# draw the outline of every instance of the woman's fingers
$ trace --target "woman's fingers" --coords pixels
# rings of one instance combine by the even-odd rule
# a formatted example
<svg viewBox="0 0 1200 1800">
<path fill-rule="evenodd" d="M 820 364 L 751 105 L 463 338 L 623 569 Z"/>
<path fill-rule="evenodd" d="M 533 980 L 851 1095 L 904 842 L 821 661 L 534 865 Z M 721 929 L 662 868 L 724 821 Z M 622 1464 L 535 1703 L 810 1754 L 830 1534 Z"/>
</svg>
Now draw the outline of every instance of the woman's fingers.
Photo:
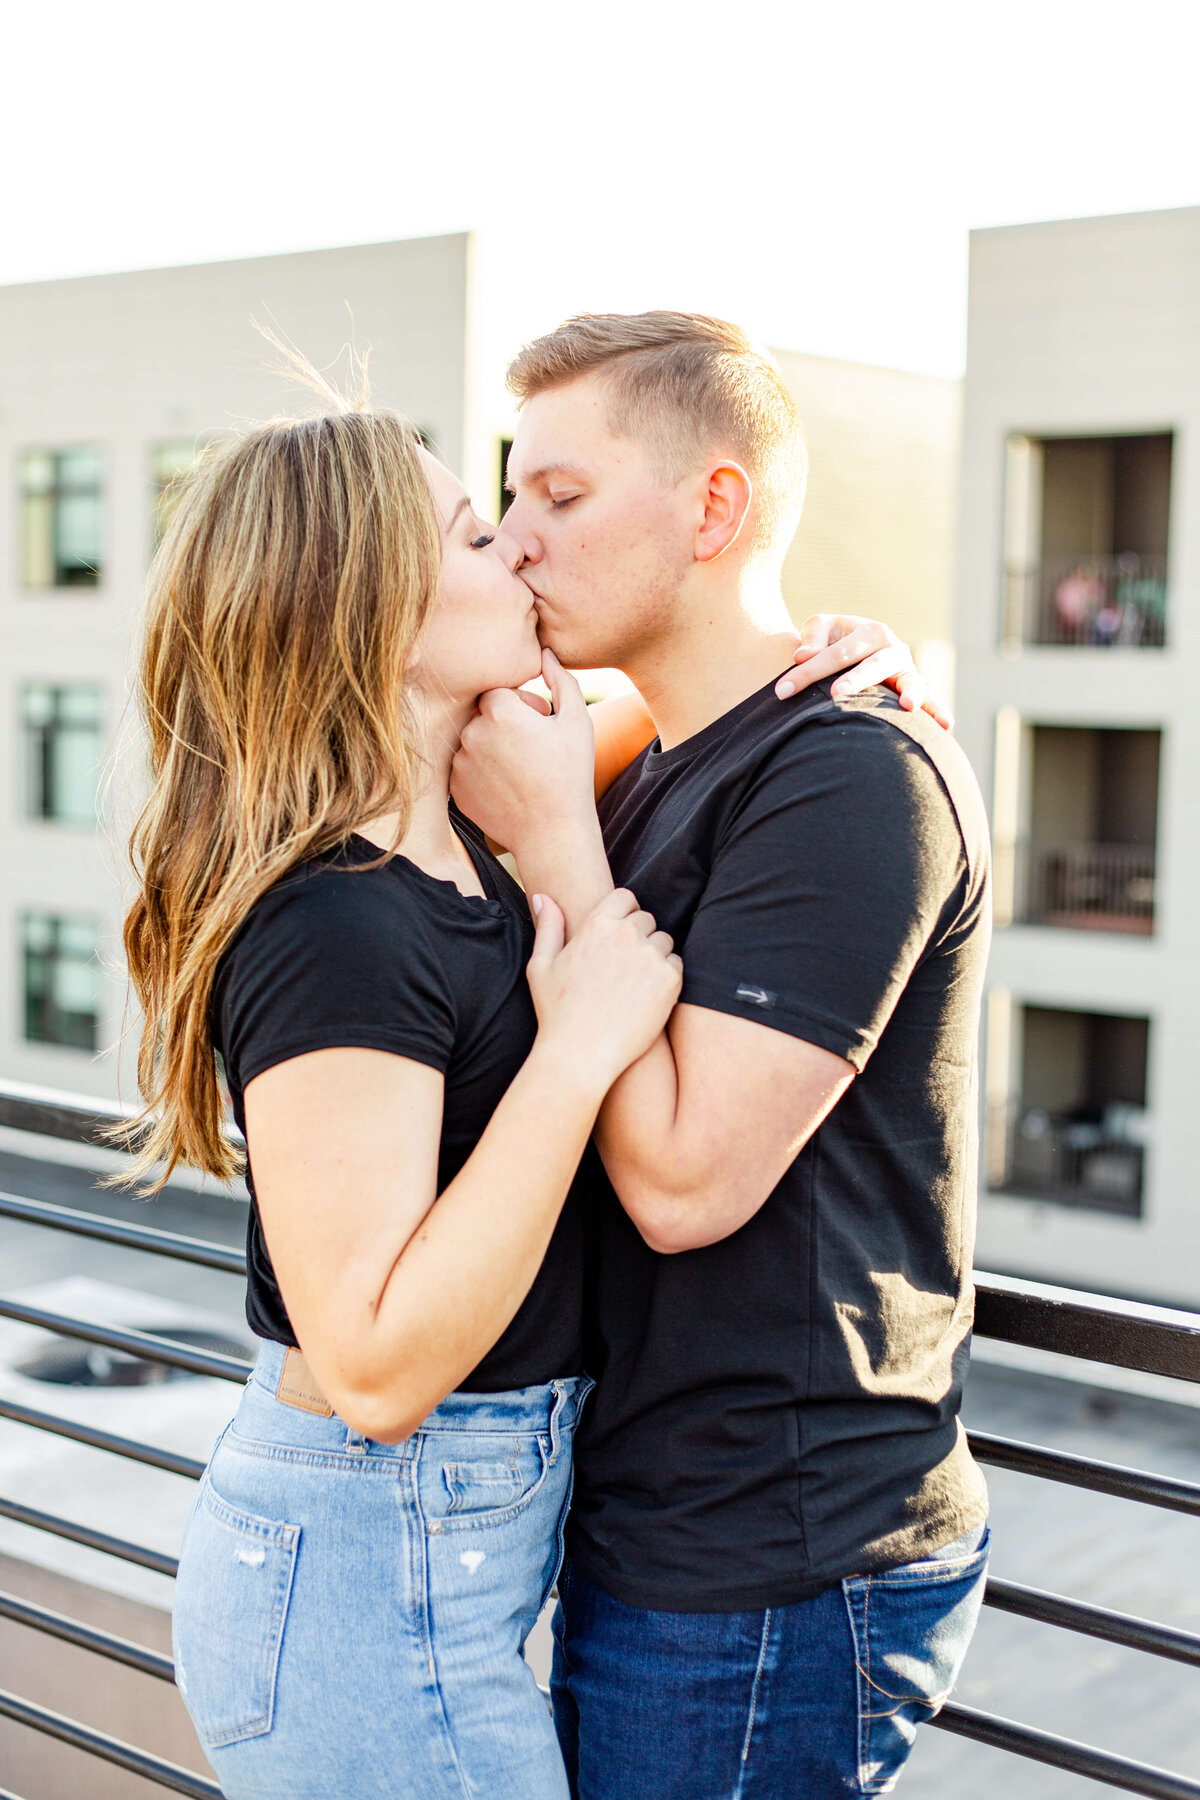
<svg viewBox="0 0 1200 1800">
<path fill-rule="evenodd" d="M 535 921 L 535 941 L 531 961 L 540 965 L 553 962 L 563 949 L 565 940 L 565 920 L 560 908 L 551 897 L 534 893 L 530 902 Z"/>
<path fill-rule="evenodd" d="M 594 910 L 597 915 L 619 918 L 624 918 L 639 910 L 638 903 L 635 896 L 627 888 L 617 888 L 598 903 Z"/>
<path fill-rule="evenodd" d="M 876 648 L 873 643 L 860 644 L 856 636 L 836 640 L 825 648 L 809 653 L 803 664 L 790 670 L 777 682 L 775 690 L 777 697 L 785 699 L 819 682 L 836 676 Z M 796 656 L 800 657 L 801 651 L 797 649 Z"/>
<path fill-rule="evenodd" d="M 673 939 L 671 935 L 661 930 L 656 930 L 649 937 L 649 944 L 670 961 L 673 948 Z"/>
<path fill-rule="evenodd" d="M 882 649 L 865 657 L 838 677 L 831 687 L 831 694 L 836 698 L 847 698 L 864 692 L 870 687 L 902 675 L 908 678 L 921 679 L 914 667 L 907 646 L 901 644 Z"/>
</svg>

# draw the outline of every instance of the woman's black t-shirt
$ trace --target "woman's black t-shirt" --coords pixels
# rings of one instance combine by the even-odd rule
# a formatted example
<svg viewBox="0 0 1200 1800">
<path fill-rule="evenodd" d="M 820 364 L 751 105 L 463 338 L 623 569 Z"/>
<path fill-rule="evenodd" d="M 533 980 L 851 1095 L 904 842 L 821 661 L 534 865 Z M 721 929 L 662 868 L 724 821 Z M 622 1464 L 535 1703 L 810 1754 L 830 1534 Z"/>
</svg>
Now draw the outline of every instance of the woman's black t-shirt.
<svg viewBox="0 0 1200 1800">
<path fill-rule="evenodd" d="M 399 855 L 378 867 L 379 849 L 359 837 L 294 869 L 255 904 L 218 966 L 211 1019 L 239 1127 L 245 1131 L 243 1093 L 250 1081 L 274 1065 L 308 1052 L 335 1047 L 368 1047 L 413 1059 L 443 1072 L 445 1087 L 438 1174 L 439 1194 L 461 1169 L 532 1046 L 537 1024 L 525 973 L 534 938 L 525 897 L 468 821 L 454 820 L 479 875 L 487 897 L 464 896 L 453 883 L 433 878 Z M 500 1392 L 579 1374 L 582 1368 L 583 1214 L 580 1191 L 587 1164 L 569 1194 L 535 1282 L 504 1335 L 461 1386 L 467 1391 Z M 296 1342 L 274 1274 L 253 1192 L 253 1147 L 250 1143 L 247 1318 L 257 1336 L 294 1346 Z"/>
</svg>

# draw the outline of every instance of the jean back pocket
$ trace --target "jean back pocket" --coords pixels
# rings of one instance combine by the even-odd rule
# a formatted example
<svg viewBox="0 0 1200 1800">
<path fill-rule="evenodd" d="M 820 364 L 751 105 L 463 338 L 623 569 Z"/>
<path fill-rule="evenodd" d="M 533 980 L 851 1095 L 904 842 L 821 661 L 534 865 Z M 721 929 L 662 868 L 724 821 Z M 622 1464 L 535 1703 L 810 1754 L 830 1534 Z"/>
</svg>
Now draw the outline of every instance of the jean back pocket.
<svg viewBox="0 0 1200 1800">
<path fill-rule="evenodd" d="M 912 1750 L 917 1725 L 934 1717 L 956 1682 L 980 1612 L 990 1545 L 986 1535 L 978 1547 L 962 1554 L 903 1565 L 875 1574 L 842 1581 L 855 1648 L 858 1692 L 858 1792 L 869 1795 L 889 1793 Z"/>
<path fill-rule="evenodd" d="M 217 1495 L 206 1475 L 187 1528 L 176 1587 L 173 1628 L 178 1687 L 203 1745 L 214 1748 L 267 1733 L 272 1726 L 278 1665 L 300 1536 L 299 1526 L 262 1519 L 228 1504 Z"/>
</svg>

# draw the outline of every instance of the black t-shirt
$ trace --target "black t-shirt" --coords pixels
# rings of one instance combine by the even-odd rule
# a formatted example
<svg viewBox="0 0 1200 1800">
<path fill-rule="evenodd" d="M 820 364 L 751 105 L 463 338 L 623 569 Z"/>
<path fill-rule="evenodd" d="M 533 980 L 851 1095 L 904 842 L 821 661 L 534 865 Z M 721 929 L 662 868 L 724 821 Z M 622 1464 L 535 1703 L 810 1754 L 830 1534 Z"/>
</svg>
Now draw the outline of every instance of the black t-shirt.
<svg viewBox="0 0 1200 1800">
<path fill-rule="evenodd" d="M 537 1024 L 525 973 L 534 938 L 525 897 L 470 823 L 456 816 L 456 824 L 480 876 L 487 898 L 463 896 L 454 884 L 431 877 L 400 855 L 374 869 L 381 852 L 359 837 L 289 873 L 254 906 L 218 967 L 212 1010 L 214 1040 L 223 1060 L 237 1122 L 244 1131 L 243 1090 L 259 1073 L 294 1056 L 332 1047 L 369 1047 L 413 1059 L 444 1073 L 444 1106 L 438 1172 L 439 1193 L 461 1169 L 532 1046 Z M 597 1166 L 591 1151 L 567 1199 L 530 1293 L 500 1340 L 462 1385 L 466 1391 L 500 1392 L 576 1375 L 582 1369 L 583 1217 L 580 1188 Z M 253 1146 L 250 1142 L 247 1318 L 257 1336 L 294 1346 L 296 1341 L 277 1285 L 253 1194 Z"/>
<path fill-rule="evenodd" d="M 647 1248 L 609 1189 L 600 1202 L 594 1332 L 587 1363 L 599 1382 L 578 1434 L 571 1553 L 591 1576 L 623 1602 L 671 1611 L 732 1611 L 797 1601 L 852 1573 L 914 1560 L 983 1521 L 987 1496 L 957 1419 L 972 1313 L 978 1011 L 988 940 L 986 822 L 975 779 L 955 740 L 881 691 L 838 704 L 825 686 L 782 704 L 768 687 L 665 754 L 651 745 L 608 791 L 600 811 L 613 872 L 674 936 L 685 963 L 682 1001 L 759 1022 L 839 1054 L 859 1073 L 755 1216 L 721 1243 L 671 1256 Z"/>
</svg>

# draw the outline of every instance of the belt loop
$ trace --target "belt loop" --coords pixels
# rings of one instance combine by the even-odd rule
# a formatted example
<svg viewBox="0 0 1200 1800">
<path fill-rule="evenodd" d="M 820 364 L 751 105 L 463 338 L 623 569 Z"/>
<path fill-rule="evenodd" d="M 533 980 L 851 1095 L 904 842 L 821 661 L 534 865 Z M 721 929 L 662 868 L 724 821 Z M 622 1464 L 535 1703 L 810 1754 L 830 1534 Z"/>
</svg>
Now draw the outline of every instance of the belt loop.
<svg viewBox="0 0 1200 1800">
<path fill-rule="evenodd" d="M 554 1466 L 561 1449 L 560 1419 L 567 1400 L 566 1384 L 556 1380 L 553 1384 L 555 1399 L 551 1412 L 549 1424 L 551 1444 L 550 1466 Z"/>
</svg>

